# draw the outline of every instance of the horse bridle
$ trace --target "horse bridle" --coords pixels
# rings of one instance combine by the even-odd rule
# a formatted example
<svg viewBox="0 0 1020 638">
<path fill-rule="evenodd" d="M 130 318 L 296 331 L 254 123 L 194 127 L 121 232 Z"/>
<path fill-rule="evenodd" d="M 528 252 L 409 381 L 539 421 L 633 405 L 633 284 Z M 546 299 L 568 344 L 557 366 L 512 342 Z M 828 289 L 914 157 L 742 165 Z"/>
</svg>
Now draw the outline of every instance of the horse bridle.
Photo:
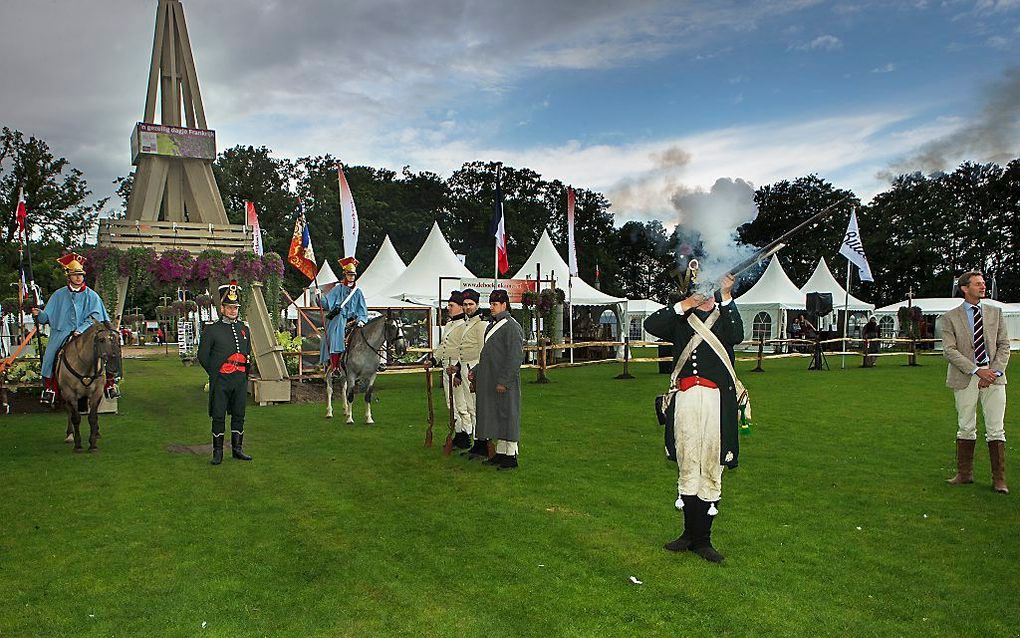
<svg viewBox="0 0 1020 638">
<path fill-rule="evenodd" d="M 70 342 L 61 347 L 59 355 L 60 360 L 59 363 L 63 366 L 83 385 L 88 389 L 102 371 L 102 366 L 104 359 L 102 355 L 96 355 L 95 371 L 92 375 L 88 376 L 79 373 L 70 363 L 67 359 L 67 346 Z M 101 334 L 108 332 L 115 333 L 117 331 L 104 327 L 93 336 L 93 351 Z"/>
<path fill-rule="evenodd" d="M 385 329 L 391 320 L 388 317 L 384 323 L 383 330 L 384 339 L 382 345 L 378 348 L 373 347 L 364 334 L 364 326 L 358 331 L 362 339 L 367 347 L 375 352 L 381 359 L 387 359 L 393 346 L 391 342 L 400 340 L 405 338 L 403 333 L 402 326 L 399 320 L 393 320 L 393 323 L 397 330 L 397 334 L 393 339 L 389 339 L 386 335 Z"/>
</svg>

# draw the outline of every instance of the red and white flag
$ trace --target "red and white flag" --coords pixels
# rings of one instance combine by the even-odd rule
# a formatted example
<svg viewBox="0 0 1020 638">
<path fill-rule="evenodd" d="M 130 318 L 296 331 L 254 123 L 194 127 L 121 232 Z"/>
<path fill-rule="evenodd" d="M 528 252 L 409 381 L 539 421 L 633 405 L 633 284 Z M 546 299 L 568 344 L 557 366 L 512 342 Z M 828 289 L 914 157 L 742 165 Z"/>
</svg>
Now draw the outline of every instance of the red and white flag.
<svg viewBox="0 0 1020 638">
<path fill-rule="evenodd" d="M 342 166 L 338 163 L 337 168 L 338 174 L 341 217 L 341 223 L 343 234 L 344 253 L 343 257 L 355 257 L 358 242 L 359 224 L 357 211 L 351 190 L 343 171 Z"/>
<path fill-rule="evenodd" d="M 261 231 L 254 202 L 245 200 L 245 204 L 247 224 L 253 228 L 253 250 L 255 254 L 261 256 L 264 254 Z"/>
<path fill-rule="evenodd" d="M 578 276 L 578 271 L 575 238 L 575 194 L 573 188 L 568 185 L 567 202 L 568 240 L 568 264 L 570 276 Z"/>
<path fill-rule="evenodd" d="M 27 239 L 26 227 L 27 221 L 27 210 L 22 187 L 19 191 L 19 197 L 16 209 L 16 216 L 18 227 L 19 242 L 24 243 Z"/>
<path fill-rule="evenodd" d="M 496 250 L 496 268 L 497 274 L 504 274 L 509 271 L 509 267 L 507 249 L 507 238 L 505 228 L 505 217 L 503 207 L 503 199 L 500 181 L 501 177 L 501 167 L 497 166 L 495 196 L 492 220 L 490 226 L 490 231 L 495 238 Z"/>
</svg>

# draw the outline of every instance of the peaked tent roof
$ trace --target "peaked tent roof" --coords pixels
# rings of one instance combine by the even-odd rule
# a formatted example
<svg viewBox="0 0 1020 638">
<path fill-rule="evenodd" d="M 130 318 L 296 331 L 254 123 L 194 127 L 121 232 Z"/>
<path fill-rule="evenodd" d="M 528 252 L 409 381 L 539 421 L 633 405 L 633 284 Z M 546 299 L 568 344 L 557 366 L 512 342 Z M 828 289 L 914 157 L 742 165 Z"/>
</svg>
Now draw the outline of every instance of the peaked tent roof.
<svg viewBox="0 0 1020 638">
<path fill-rule="evenodd" d="M 439 277 L 475 278 L 453 251 L 442 233 L 436 221 L 423 245 L 414 258 L 399 276 L 376 292 L 380 296 L 392 297 L 396 299 L 408 299 L 436 301 L 439 295 Z"/>
<path fill-rule="evenodd" d="M 388 235 L 386 235 L 382 244 L 369 265 L 357 280 L 359 286 L 363 291 L 365 295 L 372 295 L 376 292 L 385 288 L 406 270 L 406 265 L 396 252 Z"/>
<path fill-rule="evenodd" d="M 536 273 L 536 269 L 540 264 L 543 278 L 549 272 L 556 276 L 557 282 L 564 281 L 569 272 L 569 268 L 567 264 L 560 256 L 552 242 L 547 230 L 544 230 L 534 250 L 529 258 L 513 278 L 518 279 L 532 278 Z M 572 288 L 572 300 L 575 305 L 587 305 L 592 306 L 616 304 L 627 300 L 606 294 L 584 282 L 580 277 L 574 276 L 569 278 Z M 567 292 L 567 286 L 558 283 L 558 287 Z"/>
<path fill-rule="evenodd" d="M 963 297 L 945 297 L 943 298 L 913 298 L 911 305 L 919 307 L 924 314 L 943 314 L 952 310 L 964 303 Z M 983 299 L 981 303 L 1002 309 L 1004 313 L 1011 313 L 1020 310 L 1020 304 L 1006 304 L 995 300 Z M 905 299 L 900 302 L 876 309 L 876 314 L 896 314 L 899 308 L 907 306 L 909 302 Z"/>
<path fill-rule="evenodd" d="M 832 293 L 833 310 L 844 308 L 844 302 L 848 301 L 849 310 L 875 310 L 875 305 L 860 300 L 851 295 L 846 299 L 846 291 L 836 280 L 829 269 L 824 258 L 820 258 L 812 275 L 801 289 L 802 296 L 812 292 L 827 292 Z"/>
<path fill-rule="evenodd" d="M 771 258 L 765 271 L 754 285 L 748 290 L 737 297 L 736 301 L 740 309 L 759 306 L 778 306 L 784 309 L 805 309 L 805 296 L 790 279 L 781 264 L 778 253 Z"/>
</svg>

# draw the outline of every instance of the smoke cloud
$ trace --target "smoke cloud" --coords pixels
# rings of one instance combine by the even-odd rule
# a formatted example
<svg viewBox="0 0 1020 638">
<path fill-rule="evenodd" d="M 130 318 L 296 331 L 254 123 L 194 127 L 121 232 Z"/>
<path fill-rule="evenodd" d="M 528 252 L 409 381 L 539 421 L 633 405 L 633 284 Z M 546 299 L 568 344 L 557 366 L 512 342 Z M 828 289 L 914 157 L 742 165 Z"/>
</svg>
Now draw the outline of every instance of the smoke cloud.
<svg viewBox="0 0 1020 638">
<path fill-rule="evenodd" d="M 754 189 L 752 184 L 742 179 L 719 178 L 708 191 L 688 189 L 680 189 L 673 194 L 671 201 L 678 214 L 678 235 L 680 243 L 677 247 L 678 266 L 685 268 L 690 257 L 698 256 L 701 268 L 699 279 L 703 287 L 710 287 L 716 282 L 731 268 L 754 253 L 754 247 L 738 245 L 736 231 L 738 226 L 753 219 L 758 213 L 753 199 Z"/>
<path fill-rule="evenodd" d="M 877 177 L 890 181 L 899 175 L 916 171 L 928 174 L 952 169 L 959 161 L 972 160 L 1003 165 L 1015 158 L 1020 150 L 1020 67 L 1013 67 L 1004 71 L 1004 78 L 987 89 L 984 104 L 974 122 L 948 135 L 924 144 L 916 154 L 893 164 L 888 169 L 878 172 Z"/>
</svg>

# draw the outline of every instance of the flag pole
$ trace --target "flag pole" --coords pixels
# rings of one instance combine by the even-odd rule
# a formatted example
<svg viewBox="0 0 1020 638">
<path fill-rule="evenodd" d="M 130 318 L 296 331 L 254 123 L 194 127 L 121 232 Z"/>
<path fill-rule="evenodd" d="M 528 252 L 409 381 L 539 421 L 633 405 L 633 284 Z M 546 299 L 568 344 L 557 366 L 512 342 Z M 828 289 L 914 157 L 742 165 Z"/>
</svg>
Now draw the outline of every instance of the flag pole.
<svg viewBox="0 0 1020 638">
<path fill-rule="evenodd" d="M 841 358 L 841 369 L 845 369 L 846 359 L 846 350 L 849 319 L 848 309 L 849 291 L 851 272 L 851 262 L 847 258 L 846 278 L 844 308 L 844 317 L 842 349 L 844 353 Z"/>
<path fill-rule="evenodd" d="M 571 345 L 570 350 L 570 363 L 574 365 L 574 341 L 572 295 L 572 282 L 573 276 L 568 274 L 568 287 L 569 323 L 570 341 Z"/>
</svg>

